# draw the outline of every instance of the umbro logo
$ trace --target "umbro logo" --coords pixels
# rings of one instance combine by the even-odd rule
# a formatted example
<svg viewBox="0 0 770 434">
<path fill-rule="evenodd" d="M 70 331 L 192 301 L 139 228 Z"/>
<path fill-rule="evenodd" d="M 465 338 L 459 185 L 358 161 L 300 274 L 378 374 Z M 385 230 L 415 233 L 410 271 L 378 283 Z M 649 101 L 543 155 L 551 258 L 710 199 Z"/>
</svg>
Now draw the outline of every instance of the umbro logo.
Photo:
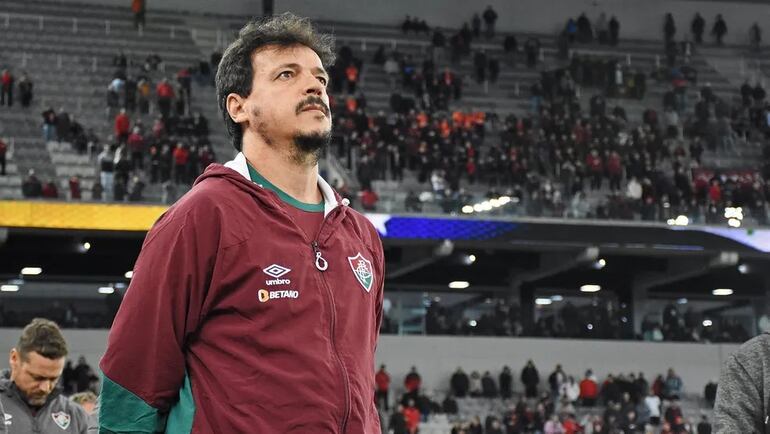
<svg viewBox="0 0 770 434">
<path fill-rule="evenodd" d="M 287 279 L 281 279 L 279 278 L 285 275 L 292 270 L 277 264 L 272 264 L 264 269 L 263 272 L 268 275 L 275 279 L 266 280 L 266 285 L 271 286 L 276 285 L 291 284 L 291 280 Z"/>
<path fill-rule="evenodd" d="M 274 278 L 278 278 L 290 272 L 292 270 L 277 264 L 272 264 L 264 269 L 263 272 Z"/>
</svg>

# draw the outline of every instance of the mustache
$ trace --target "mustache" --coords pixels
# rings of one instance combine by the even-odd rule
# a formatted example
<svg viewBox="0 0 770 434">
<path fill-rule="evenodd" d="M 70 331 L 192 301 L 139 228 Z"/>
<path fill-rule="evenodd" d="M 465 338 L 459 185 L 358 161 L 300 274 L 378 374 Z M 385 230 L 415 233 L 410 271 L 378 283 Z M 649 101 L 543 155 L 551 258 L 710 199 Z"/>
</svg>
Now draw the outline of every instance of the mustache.
<svg viewBox="0 0 770 434">
<path fill-rule="evenodd" d="M 329 116 L 330 109 L 326 104 L 320 97 L 314 96 L 310 96 L 305 100 L 299 103 L 296 108 L 296 114 L 298 114 L 308 106 L 316 105 L 320 107 L 326 116 Z"/>
</svg>

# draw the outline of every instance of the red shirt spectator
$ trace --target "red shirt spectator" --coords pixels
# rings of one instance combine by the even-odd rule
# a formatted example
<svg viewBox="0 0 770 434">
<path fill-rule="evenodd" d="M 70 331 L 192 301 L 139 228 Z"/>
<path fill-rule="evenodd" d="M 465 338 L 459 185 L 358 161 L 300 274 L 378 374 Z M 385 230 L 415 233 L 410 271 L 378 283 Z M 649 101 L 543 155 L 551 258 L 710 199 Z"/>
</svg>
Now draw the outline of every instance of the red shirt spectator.
<svg viewBox="0 0 770 434">
<path fill-rule="evenodd" d="M 69 180 L 69 187 L 71 195 L 71 199 L 76 200 L 81 200 L 81 194 L 80 181 L 77 176 L 72 176 Z"/>
<path fill-rule="evenodd" d="M 127 136 L 130 131 L 130 119 L 128 115 L 122 110 L 115 118 L 115 122 L 114 127 L 116 137 L 117 136 Z"/>
<path fill-rule="evenodd" d="M 622 164 L 620 155 L 616 152 L 612 152 L 608 160 L 607 165 L 607 170 L 610 175 L 621 175 L 622 171 Z"/>
<path fill-rule="evenodd" d="M 352 97 L 350 97 L 346 99 L 346 108 L 349 113 L 353 113 L 357 110 L 358 104 L 357 100 Z"/>
<path fill-rule="evenodd" d="M 51 180 L 43 185 L 42 192 L 42 197 L 44 198 L 53 199 L 57 199 L 58 197 L 58 191 L 56 185 Z"/>
<path fill-rule="evenodd" d="M 131 8 L 133 13 L 139 13 L 143 11 L 144 9 L 144 0 L 132 0 L 132 4 Z"/>
<path fill-rule="evenodd" d="M 421 379 L 420 375 L 416 372 L 416 368 L 412 367 L 412 369 L 408 375 L 405 378 L 404 384 L 407 391 L 411 393 L 416 391 L 420 388 L 421 384 Z"/>
<path fill-rule="evenodd" d="M 583 432 L 581 427 L 577 423 L 571 416 L 568 416 L 562 424 L 564 432 L 564 434 L 575 434 Z"/>
<path fill-rule="evenodd" d="M 710 200 L 715 203 L 719 203 L 721 200 L 721 189 L 717 181 L 713 182 L 708 192 Z"/>
<path fill-rule="evenodd" d="M 152 129 L 153 135 L 157 140 L 165 135 L 165 124 L 162 119 L 157 119 L 154 123 Z"/>
<path fill-rule="evenodd" d="M 663 392 L 664 385 L 664 381 L 662 376 L 657 376 L 652 386 L 652 391 L 654 395 L 661 397 Z"/>
<path fill-rule="evenodd" d="M 347 80 L 351 82 L 357 82 L 359 73 L 358 68 L 354 65 L 352 64 L 347 67 L 345 71 Z"/>
<path fill-rule="evenodd" d="M 416 433 L 419 425 L 420 419 L 420 413 L 418 409 L 413 406 L 405 407 L 403 412 L 406 422 L 406 426 L 410 434 Z"/>
<path fill-rule="evenodd" d="M 127 142 L 129 147 L 132 152 L 143 152 L 144 148 L 144 139 L 142 135 L 137 132 L 134 132 L 129 135 Z"/>
<path fill-rule="evenodd" d="M 2 76 L 0 76 L 0 81 L 2 85 L 3 88 L 7 88 L 11 86 L 13 82 L 13 77 L 10 72 L 7 70 L 3 72 Z"/>
<path fill-rule="evenodd" d="M 189 151 L 181 146 L 174 149 L 173 154 L 175 164 L 179 166 L 187 164 L 189 157 Z"/>
<path fill-rule="evenodd" d="M 157 96 L 160 98 L 174 98 L 174 91 L 172 86 L 166 81 L 162 81 L 157 85 L 156 90 Z"/>
<path fill-rule="evenodd" d="M 389 385 L 391 380 L 389 375 L 384 369 L 380 369 L 375 376 L 375 381 L 378 391 L 389 391 Z"/>
<path fill-rule="evenodd" d="M 603 164 L 600 156 L 591 154 L 586 157 L 586 165 L 590 172 L 594 173 L 598 173 L 603 171 Z"/>
<path fill-rule="evenodd" d="M 598 384 L 590 378 L 584 378 L 580 383 L 580 399 L 597 399 L 599 392 Z"/>
<path fill-rule="evenodd" d="M 373 190 L 367 189 L 361 192 L 361 203 L 363 208 L 368 211 L 372 211 L 376 210 L 376 205 L 379 198 L 377 194 Z"/>
</svg>

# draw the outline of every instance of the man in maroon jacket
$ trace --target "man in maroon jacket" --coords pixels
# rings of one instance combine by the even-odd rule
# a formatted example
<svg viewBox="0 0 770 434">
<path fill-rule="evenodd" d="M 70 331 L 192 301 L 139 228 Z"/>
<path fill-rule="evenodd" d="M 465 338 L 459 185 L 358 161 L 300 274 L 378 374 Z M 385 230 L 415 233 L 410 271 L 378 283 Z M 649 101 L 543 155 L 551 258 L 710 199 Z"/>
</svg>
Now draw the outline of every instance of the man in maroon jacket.
<svg viewBox="0 0 770 434">
<path fill-rule="evenodd" d="M 224 54 L 215 80 L 219 105 L 238 155 L 226 165 L 211 164 L 191 190 L 158 220 L 147 236 L 133 272 L 133 278 L 111 329 L 107 350 L 100 365 L 104 375 L 100 406 L 100 433 L 254 433 L 373 434 L 381 432 L 374 400 L 374 356 L 382 314 L 384 257 L 378 233 L 367 219 L 355 211 L 318 174 L 318 158 L 330 141 L 331 120 L 325 67 L 334 62 L 332 38 L 317 34 L 310 21 L 286 14 L 247 24 Z"/>
</svg>

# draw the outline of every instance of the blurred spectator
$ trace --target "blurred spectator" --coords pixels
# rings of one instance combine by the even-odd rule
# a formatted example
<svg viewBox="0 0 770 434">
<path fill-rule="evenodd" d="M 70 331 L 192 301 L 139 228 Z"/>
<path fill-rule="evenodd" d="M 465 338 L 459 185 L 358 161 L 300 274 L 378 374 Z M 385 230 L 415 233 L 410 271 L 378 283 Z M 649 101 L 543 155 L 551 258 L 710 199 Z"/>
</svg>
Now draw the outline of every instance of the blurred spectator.
<svg viewBox="0 0 770 434">
<path fill-rule="evenodd" d="M 704 388 L 704 397 L 711 407 L 713 407 L 716 399 L 717 389 L 717 384 L 713 379 L 708 382 Z"/>
<path fill-rule="evenodd" d="M 144 183 L 139 176 L 134 176 L 131 183 L 129 190 L 128 196 L 128 200 L 132 202 L 139 202 L 143 201 L 143 192 L 145 187 Z"/>
<path fill-rule="evenodd" d="M 717 45 L 723 45 L 723 38 L 727 32 L 727 26 L 721 14 L 718 14 L 715 20 L 712 30 L 712 34 L 716 39 Z"/>
<path fill-rule="evenodd" d="M 132 170 L 143 170 L 144 166 L 143 162 L 144 158 L 144 154 L 145 140 L 141 133 L 141 127 L 135 126 L 127 139 L 127 144 L 131 154 L 131 166 Z"/>
<path fill-rule="evenodd" d="M 43 121 L 43 136 L 45 141 L 48 142 L 54 141 L 56 132 L 56 112 L 51 108 L 49 108 L 42 113 Z"/>
<path fill-rule="evenodd" d="M 407 430 L 409 434 L 415 434 L 420 430 L 418 429 L 421 417 L 420 412 L 416 407 L 416 402 L 413 400 L 409 400 L 407 406 L 403 410 L 403 414 L 405 419 L 406 425 Z"/>
<path fill-rule="evenodd" d="M 47 199 L 59 199 L 58 189 L 54 181 L 49 179 L 42 187 L 41 193 L 41 197 Z"/>
<path fill-rule="evenodd" d="M 676 26 L 673 17 L 671 13 L 667 13 L 665 17 L 664 30 L 664 42 L 667 47 L 671 41 L 672 42 L 676 33 Z"/>
<path fill-rule="evenodd" d="M 483 396 L 483 387 L 481 379 L 481 376 L 478 371 L 472 371 L 470 377 L 470 387 L 469 391 L 471 397 L 479 397 Z"/>
<path fill-rule="evenodd" d="M 560 392 L 559 396 L 566 399 L 569 403 L 576 404 L 580 396 L 581 391 L 580 387 L 573 377 L 569 376 L 567 380 L 561 385 Z"/>
<path fill-rule="evenodd" d="M 755 52 L 760 52 L 761 50 L 762 31 L 757 22 L 756 22 L 749 28 L 749 41 L 751 46 Z"/>
<path fill-rule="evenodd" d="M 114 122 L 114 131 L 115 137 L 118 143 L 126 143 L 127 140 L 130 133 L 131 122 L 130 118 L 126 112 L 126 108 L 122 108 L 116 116 Z"/>
<path fill-rule="evenodd" d="M 521 380 L 525 387 L 525 396 L 528 398 L 533 398 L 537 396 L 538 392 L 538 385 L 540 381 L 539 374 L 537 369 L 534 364 L 532 360 L 529 360 L 526 365 L 522 370 L 521 375 Z"/>
<path fill-rule="evenodd" d="M 579 385 L 581 402 L 583 406 L 592 407 L 594 406 L 599 395 L 599 389 L 598 384 L 591 370 L 588 370 L 584 378 Z"/>
<path fill-rule="evenodd" d="M 644 399 L 644 403 L 648 410 L 650 423 L 654 426 L 658 426 L 660 424 L 661 412 L 661 400 L 659 396 L 655 395 L 652 391 L 649 391 Z"/>
<path fill-rule="evenodd" d="M 564 384 L 567 379 L 561 365 L 557 364 L 553 372 L 548 376 L 548 381 L 550 388 L 552 399 L 556 400 L 559 397 L 562 385 Z"/>
<path fill-rule="evenodd" d="M 485 23 L 486 31 L 486 35 L 487 39 L 494 37 L 495 31 L 495 25 L 498 18 L 498 15 L 490 4 L 486 9 L 483 14 L 483 18 Z"/>
<path fill-rule="evenodd" d="M 482 389 L 482 395 L 487 398 L 494 398 L 498 396 L 498 389 L 494 379 L 488 370 L 483 375 L 481 379 Z"/>
<path fill-rule="evenodd" d="M 70 136 L 72 123 L 69 114 L 66 112 L 64 107 L 61 107 L 56 115 L 56 133 L 57 141 L 62 142 L 69 142 L 71 137 Z"/>
<path fill-rule="evenodd" d="M 73 200 L 81 200 L 81 191 L 80 180 L 78 175 L 73 175 L 68 181 L 70 193 L 70 198 Z"/>
<path fill-rule="evenodd" d="M 23 72 L 19 80 L 18 84 L 20 100 L 21 106 L 25 108 L 30 106 L 33 98 L 33 84 L 26 72 Z"/>
<path fill-rule="evenodd" d="M 664 385 L 663 394 L 664 399 L 674 400 L 679 399 L 681 394 L 683 385 L 680 377 L 676 375 L 673 369 L 669 369 Z"/>
<path fill-rule="evenodd" d="M 101 201 L 103 197 L 103 192 L 104 190 L 99 180 L 98 180 L 94 182 L 94 183 L 91 190 L 91 200 L 96 201 Z"/>
<path fill-rule="evenodd" d="M 452 391 L 456 397 L 462 398 L 466 396 L 469 392 L 470 384 L 468 376 L 462 369 L 463 368 L 458 367 L 457 371 L 452 375 L 451 380 L 451 387 Z"/>
<path fill-rule="evenodd" d="M 40 180 L 36 177 L 34 169 L 29 169 L 27 178 L 23 181 L 22 186 L 22 191 L 23 197 L 28 198 L 38 198 L 42 196 L 42 184 Z"/>
<path fill-rule="evenodd" d="M 74 394 L 70 396 L 70 400 L 78 404 L 85 410 L 87 414 L 91 415 L 96 412 L 97 396 L 93 392 L 89 391 L 85 391 Z"/>
<path fill-rule="evenodd" d="M 404 385 L 407 393 L 415 393 L 420 389 L 421 385 L 421 377 L 417 372 L 416 367 L 412 366 L 409 373 L 405 376 Z"/>
<path fill-rule="evenodd" d="M 0 106 L 8 105 L 10 108 L 13 104 L 13 91 L 14 77 L 8 69 L 4 69 L 0 75 Z"/>
<path fill-rule="evenodd" d="M 385 365 L 381 365 L 375 376 L 376 390 L 375 395 L 375 399 L 379 408 L 384 408 L 385 412 L 389 410 L 389 396 L 390 376 L 385 369 Z"/>
<path fill-rule="evenodd" d="M 159 110 L 164 119 L 167 119 L 169 116 L 171 111 L 171 107 L 175 94 L 173 88 L 166 78 L 163 78 L 156 88 L 156 92 Z"/>
<path fill-rule="evenodd" d="M 145 0 L 132 0 L 131 5 L 131 9 L 133 13 L 133 20 L 135 28 L 139 30 L 144 28 L 145 24 Z"/>
<path fill-rule="evenodd" d="M 500 394 L 503 399 L 509 399 L 512 395 L 512 389 L 513 377 L 510 369 L 508 366 L 504 366 L 502 371 L 499 376 L 499 380 Z"/>
<path fill-rule="evenodd" d="M 691 31 L 694 37 L 694 39 L 697 44 L 701 44 L 703 41 L 702 37 L 705 30 L 705 21 L 702 16 L 698 13 L 696 13 L 691 24 Z"/>
<path fill-rule="evenodd" d="M 2 138 L 0 136 L 0 176 L 5 176 L 6 174 L 6 157 L 8 150 L 8 146 Z"/>
<path fill-rule="evenodd" d="M 106 193 L 103 198 L 107 201 L 111 200 L 114 188 L 113 184 L 114 180 L 115 165 L 114 160 L 115 157 L 113 153 L 110 145 L 104 145 L 103 150 L 97 157 L 97 161 L 100 173 L 100 182 L 101 186 Z"/>
<path fill-rule="evenodd" d="M 388 432 L 394 434 L 408 434 L 408 432 L 404 405 L 398 404 L 396 410 L 392 414 L 388 422 Z"/>
</svg>

